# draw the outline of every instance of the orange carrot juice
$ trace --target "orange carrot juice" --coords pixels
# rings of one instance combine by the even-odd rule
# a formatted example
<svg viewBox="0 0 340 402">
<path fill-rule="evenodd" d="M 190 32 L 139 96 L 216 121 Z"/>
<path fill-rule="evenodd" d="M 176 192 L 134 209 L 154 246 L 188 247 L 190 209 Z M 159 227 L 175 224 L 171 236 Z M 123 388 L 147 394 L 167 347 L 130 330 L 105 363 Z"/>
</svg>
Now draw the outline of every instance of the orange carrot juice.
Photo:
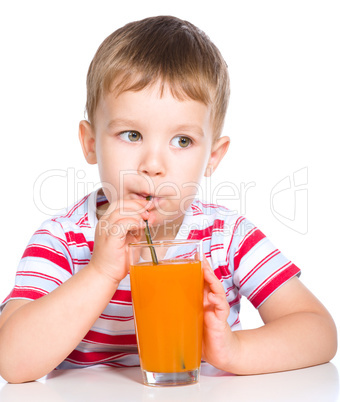
<svg viewBox="0 0 340 402">
<path fill-rule="evenodd" d="M 200 367 L 202 343 L 203 313 L 203 274 L 200 261 L 179 259 L 161 261 L 157 266 L 150 263 L 141 263 L 130 267 L 130 275 L 132 296 L 141 368 L 149 372 L 168 373 L 177 373 L 194 370 Z"/>
</svg>

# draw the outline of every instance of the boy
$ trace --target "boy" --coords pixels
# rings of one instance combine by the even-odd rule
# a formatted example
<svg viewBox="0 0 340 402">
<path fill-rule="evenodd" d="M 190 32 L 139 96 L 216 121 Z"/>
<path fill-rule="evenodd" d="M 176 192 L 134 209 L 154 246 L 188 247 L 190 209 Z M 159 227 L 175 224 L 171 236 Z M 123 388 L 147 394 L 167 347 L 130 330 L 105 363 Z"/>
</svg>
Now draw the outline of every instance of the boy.
<svg viewBox="0 0 340 402">
<path fill-rule="evenodd" d="M 196 198 L 197 186 L 204 175 L 211 175 L 227 151 L 230 139 L 221 135 L 229 94 L 229 79 L 226 65 L 218 50 L 204 34 L 190 23 L 171 17 L 154 17 L 129 24 L 110 35 L 99 48 L 90 66 L 87 79 L 87 121 L 80 121 L 79 136 L 86 161 L 98 164 L 102 189 L 83 198 L 64 215 L 46 221 L 34 234 L 25 251 L 17 271 L 15 288 L 4 302 L 0 323 L 0 374 L 9 382 L 18 383 L 37 379 L 55 368 L 83 367 L 100 363 L 118 367 L 139 365 L 133 321 L 126 249 L 128 243 L 144 239 L 145 220 L 149 221 L 154 240 L 191 238 L 202 239 L 205 257 L 204 324 L 203 359 L 218 368 L 238 374 L 252 374 L 294 369 L 327 362 L 335 355 L 337 344 L 335 325 L 327 310 L 299 281 L 300 270 L 280 253 L 258 229 L 243 217 L 233 215 L 226 208 L 215 205 L 206 205 Z M 264 327 L 247 331 L 241 331 L 238 315 L 241 295 L 246 296 L 258 310 L 264 322 Z"/>
</svg>

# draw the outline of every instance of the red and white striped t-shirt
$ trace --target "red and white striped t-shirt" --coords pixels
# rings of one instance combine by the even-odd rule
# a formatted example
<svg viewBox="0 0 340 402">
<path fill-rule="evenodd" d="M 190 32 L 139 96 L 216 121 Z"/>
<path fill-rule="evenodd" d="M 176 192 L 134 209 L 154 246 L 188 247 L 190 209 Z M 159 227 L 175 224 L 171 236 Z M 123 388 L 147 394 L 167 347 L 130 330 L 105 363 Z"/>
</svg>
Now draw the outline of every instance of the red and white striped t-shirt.
<svg viewBox="0 0 340 402">
<path fill-rule="evenodd" d="M 264 234 L 245 218 L 224 207 L 195 200 L 187 212 L 176 239 L 202 239 L 203 250 L 215 273 L 224 286 L 230 307 L 228 322 L 233 330 L 240 329 L 239 313 L 241 296 L 245 296 L 257 308 L 277 289 L 290 278 L 300 274 L 300 270 L 291 262 L 266 238 Z M 107 201 L 99 192 L 94 192 L 79 201 L 63 215 L 45 221 L 32 237 L 18 266 L 14 288 L 2 304 L 1 309 L 9 300 L 18 299 L 35 300 L 51 292 L 90 262 L 93 249 L 95 228 L 97 222 L 96 211 L 97 205 Z M 103 364 L 118 367 L 139 365 L 131 299 L 129 274 L 120 284 L 109 304 L 79 345 L 57 368 L 61 369 L 84 367 L 96 364 Z"/>
</svg>

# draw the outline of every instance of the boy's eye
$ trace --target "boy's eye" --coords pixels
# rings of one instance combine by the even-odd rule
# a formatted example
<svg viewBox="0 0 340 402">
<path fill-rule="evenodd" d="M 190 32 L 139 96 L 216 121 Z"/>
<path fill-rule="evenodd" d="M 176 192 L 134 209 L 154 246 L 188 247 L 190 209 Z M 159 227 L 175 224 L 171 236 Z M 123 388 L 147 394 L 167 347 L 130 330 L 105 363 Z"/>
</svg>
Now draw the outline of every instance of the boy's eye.
<svg viewBox="0 0 340 402">
<path fill-rule="evenodd" d="M 173 138 L 171 142 L 172 145 L 178 148 L 185 148 L 191 145 L 192 144 L 192 140 L 190 138 L 183 136 L 177 136 Z"/>
<path fill-rule="evenodd" d="M 119 135 L 124 141 L 129 142 L 136 142 L 140 141 L 142 137 L 140 133 L 136 131 L 126 131 L 119 134 Z"/>
</svg>

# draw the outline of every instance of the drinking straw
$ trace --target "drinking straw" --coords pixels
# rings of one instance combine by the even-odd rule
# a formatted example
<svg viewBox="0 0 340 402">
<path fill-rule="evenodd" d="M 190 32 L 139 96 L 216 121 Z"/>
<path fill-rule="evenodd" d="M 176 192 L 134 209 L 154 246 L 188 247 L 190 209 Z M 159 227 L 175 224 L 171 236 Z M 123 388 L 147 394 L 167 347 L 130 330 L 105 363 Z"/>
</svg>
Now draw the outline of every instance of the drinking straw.
<svg viewBox="0 0 340 402">
<path fill-rule="evenodd" d="M 147 241 L 147 243 L 151 245 L 153 244 L 149 227 L 148 222 L 148 220 L 145 220 L 146 224 L 145 230 L 145 234 Z M 150 246 L 150 250 L 153 263 L 156 265 L 158 265 L 158 261 L 154 246 Z M 151 196 L 147 196 L 145 200 L 150 201 L 152 197 Z"/>
</svg>

